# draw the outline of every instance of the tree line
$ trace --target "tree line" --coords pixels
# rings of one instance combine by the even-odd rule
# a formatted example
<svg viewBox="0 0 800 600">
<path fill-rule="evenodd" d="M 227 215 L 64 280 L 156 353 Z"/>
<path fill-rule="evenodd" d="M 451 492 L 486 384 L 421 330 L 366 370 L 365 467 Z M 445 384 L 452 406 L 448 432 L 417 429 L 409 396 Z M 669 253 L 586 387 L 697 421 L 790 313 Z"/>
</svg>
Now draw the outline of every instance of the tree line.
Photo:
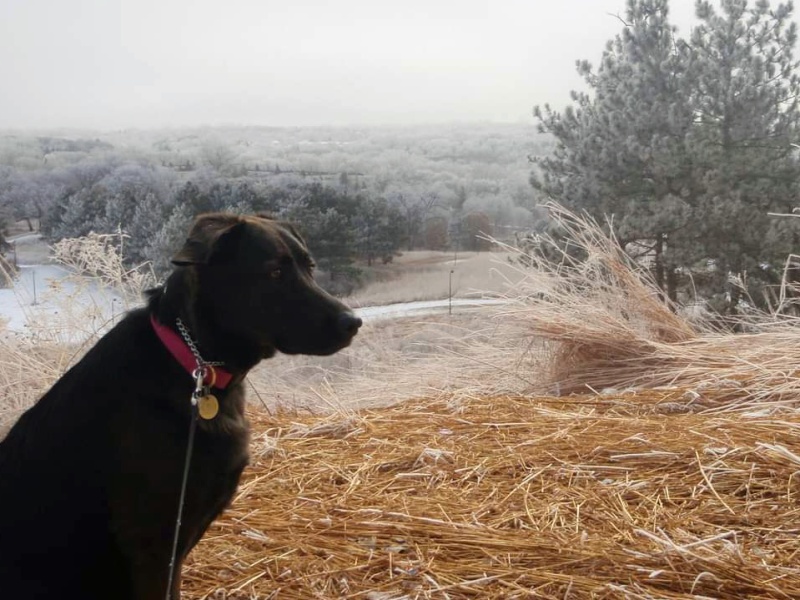
<svg viewBox="0 0 800 600">
<path fill-rule="evenodd" d="M 798 205 L 800 93 L 796 56 L 797 26 L 792 20 L 793 4 L 789 2 L 772 7 L 767 0 L 721 0 L 718 6 L 703 0 L 695 2 L 696 24 L 683 38 L 669 20 L 668 0 L 628 0 L 620 33 L 608 43 L 597 68 L 582 60 L 576 65 L 590 92 L 572 92 L 572 103 L 560 112 L 547 105 L 534 108 L 540 131 L 555 136 L 556 145 L 551 155 L 533 157 L 532 186 L 544 196 L 608 222 L 622 246 L 645 254 L 660 287 L 668 298 L 686 303 L 699 298 L 721 314 L 736 314 L 755 304 L 775 307 L 782 282 L 798 281 L 800 265 L 788 258 L 799 247 L 800 221 L 772 215 L 790 213 Z"/>
<path fill-rule="evenodd" d="M 528 183 L 527 154 L 547 151 L 549 136 L 536 135 L 531 125 L 462 124 L 445 126 L 364 128 L 320 127 L 299 128 L 233 127 L 157 131 L 75 132 L 70 136 L 52 134 L 0 132 L 0 247 L 5 226 L 15 222 L 28 222 L 31 232 L 40 225 L 48 242 L 89 233 L 125 233 L 124 255 L 130 266 L 150 261 L 159 272 L 167 268 L 169 255 L 179 243 L 193 214 L 207 210 L 260 211 L 300 223 L 331 287 L 346 291 L 359 283 L 360 270 L 409 249 L 479 249 L 486 247 L 477 234 L 486 233 L 509 238 L 515 230 L 529 228 L 535 220 L 534 194 Z"/>
<path fill-rule="evenodd" d="M 253 177 L 225 177 L 215 172 L 198 173 L 198 179 L 183 181 L 168 168 L 99 161 L 79 164 L 59 171 L 17 176 L 0 194 L 0 219 L 15 220 L 38 221 L 40 232 L 50 241 L 80 237 L 92 233 L 124 233 L 124 261 L 130 266 L 150 263 L 158 276 L 168 271 L 170 255 L 182 242 L 193 217 L 204 212 L 223 211 L 242 214 L 261 213 L 297 223 L 316 258 L 323 283 L 331 292 L 350 293 L 361 283 L 361 265 L 390 262 L 400 250 L 422 248 L 443 250 L 458 244 L 462 249 L 479 250 L 486 245 L 477 235 L 492 233 L 491 221 L 484 213 L 463 211 L 463 205 L 439 203 L 437 196 L 411 191 L 388 197 L 372 194 L 362 186 L 353 186 L 347 177 L 339 177 L 335 185 L 301 178 L 284 179 L 282 186 Z"/>
</svg>

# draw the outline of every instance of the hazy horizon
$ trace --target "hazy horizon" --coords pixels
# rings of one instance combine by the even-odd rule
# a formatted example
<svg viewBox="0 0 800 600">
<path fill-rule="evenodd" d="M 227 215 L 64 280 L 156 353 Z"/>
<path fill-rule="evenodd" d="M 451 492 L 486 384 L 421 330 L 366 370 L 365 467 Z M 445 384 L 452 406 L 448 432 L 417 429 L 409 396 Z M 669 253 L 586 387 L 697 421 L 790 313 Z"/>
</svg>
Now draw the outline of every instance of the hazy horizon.
<svg viewBox="0 0 800 600">
<path fill-rule="evenodd" d="M 299 0 L 285 5 L 269 0 L 231 0 L 225 3 L 197 0 L 7 0 L 0 5 L 0 74 L 5 88 L 0 98 L 0 129 L 60 129 L 93 130 L 180 128 L 211 126 L 383 126 L 473 122 L 530 123 L 533 105 L 548 103 L 560 108 L 570 103 L 569 91 L 583 88 L 574 66 L 580 58 L 597 64 L 606 42 L 622 29 L 615 14 L 624 15 L 625 0 L 564 0 L 556 4 L 521 0 L 408 1 L 402 5 L 363 0 L 343 0 L 339 3 Z M 672 21 L 684 35 L 693 21 L 693 0 L 672 0 Z"/>
</svg>

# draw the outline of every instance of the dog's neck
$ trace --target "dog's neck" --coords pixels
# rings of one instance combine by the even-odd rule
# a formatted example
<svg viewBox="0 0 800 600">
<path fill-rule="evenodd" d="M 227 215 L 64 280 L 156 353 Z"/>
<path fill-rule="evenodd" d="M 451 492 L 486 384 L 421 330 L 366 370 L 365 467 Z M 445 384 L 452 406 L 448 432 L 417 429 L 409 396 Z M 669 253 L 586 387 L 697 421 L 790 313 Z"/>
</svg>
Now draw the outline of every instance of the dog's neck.
<svg viewBox="0 0 800 600">
<path fill-rule="evenodd" d="M 249 348 L 245 341 L 238 340 L 226 340 L 225 336 L 216 330 L 212 319 L 206 318 L 201 313 L 198 300 L 193 292 L 197 288 L 189 281 L 195 276 L 188 269 L 180 268 L 172 273 L 163 287 L 155 289 L 150 293 L 149 304 L 150 313 L 159 322 L 171 329 L 176 335 L 180 335 L 177 325 L 178 320 L 183 322 L 199 353 L 205 361 L 222 363 L 225 369 L 231 373 L 234 381 L 241 381 L 250 369 L 254 367 L 262 358 L 257 348 Z"/>
<path fill-rule="evenodd" d="M 152 327 L 162 343 L 185 370 L 194 377 L 198 377 L 198 370 L 203 373 L 203 382 L 210 387 L 215 387 L 222 390 L 227 387 L 233 378 L 233 374 L 222 367 L 219 363 L 206 361 L 202 357 L 181 321 L 177 321 L 180 336 L 171 328 L 159 322 L 155 316 L 151 314 L 150 318 Z"/>
</svg>

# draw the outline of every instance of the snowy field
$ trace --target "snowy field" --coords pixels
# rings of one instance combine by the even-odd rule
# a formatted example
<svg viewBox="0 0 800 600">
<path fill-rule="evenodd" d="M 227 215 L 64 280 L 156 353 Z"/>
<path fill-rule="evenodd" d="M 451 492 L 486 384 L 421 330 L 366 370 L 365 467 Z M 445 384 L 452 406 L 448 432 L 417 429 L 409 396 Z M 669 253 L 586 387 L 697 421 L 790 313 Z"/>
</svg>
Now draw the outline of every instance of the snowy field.
<svg viewBox="0 0 800 600">
<path fill-rule="evenodd" d="M 90 278 L 76 276 L 63 267 L 50 264 L 21 266 L 14 287 L 0 290 L 0 318 L 9 332 L 20 333 L 31 331 L 45 325 L 61 329 L 67 326 L 66 319 L 76 317 L 83 321 L 81 329 L 99 331 L 118 318 L 128 307 L 122 297 Z"/>
</svg>

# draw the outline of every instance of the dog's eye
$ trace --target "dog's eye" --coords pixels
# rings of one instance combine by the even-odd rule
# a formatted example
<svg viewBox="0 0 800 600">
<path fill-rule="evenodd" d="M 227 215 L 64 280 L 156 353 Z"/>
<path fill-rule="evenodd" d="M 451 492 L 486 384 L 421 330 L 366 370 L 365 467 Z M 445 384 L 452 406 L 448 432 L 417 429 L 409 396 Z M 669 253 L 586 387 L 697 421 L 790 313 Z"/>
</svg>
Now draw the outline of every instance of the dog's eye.
<svg viewBox="0 0 800 600">
<path fill-rule="evenodd" d="M 277 280 L 281 279 L 283 274 L 283 270 L 280 268 L 275 268 L 268 273 L 269 278 L 273 280 Z"/>
</svg>

